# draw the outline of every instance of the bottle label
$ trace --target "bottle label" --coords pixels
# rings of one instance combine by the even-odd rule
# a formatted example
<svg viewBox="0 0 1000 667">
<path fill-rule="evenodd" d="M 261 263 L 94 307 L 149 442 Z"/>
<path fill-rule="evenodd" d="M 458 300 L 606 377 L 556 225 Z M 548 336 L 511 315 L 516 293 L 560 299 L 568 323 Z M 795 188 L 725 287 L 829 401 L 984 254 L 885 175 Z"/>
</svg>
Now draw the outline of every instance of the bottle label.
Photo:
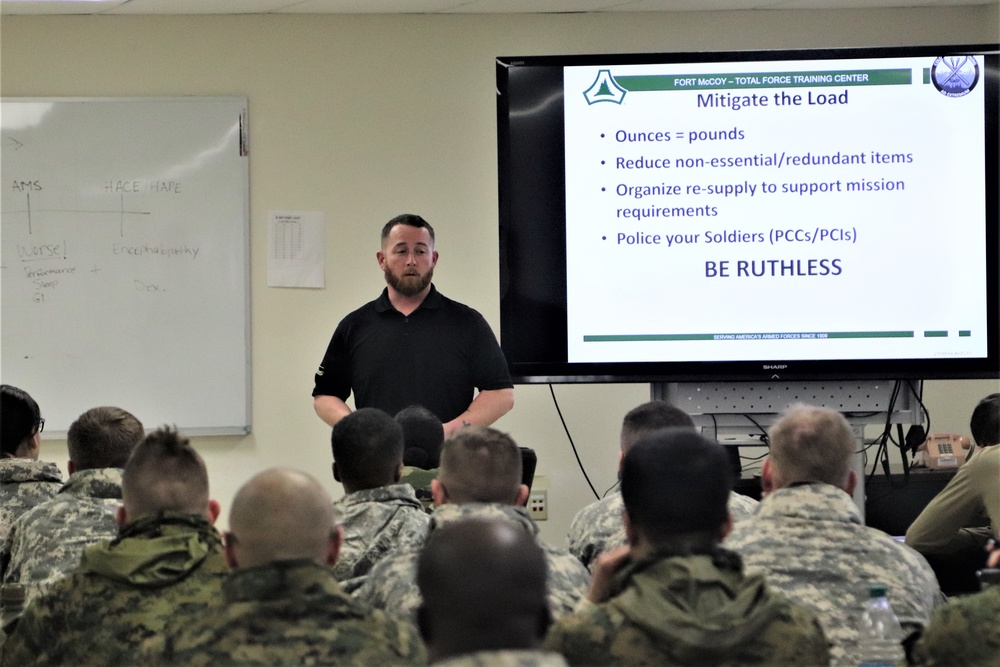
<svg viewBox="0 0 1000 667">
<path fill-rule="evenodd" d="M 867 660 L 859 663 L 859 667 L 895 667 L 897 663 L 891 660 L 881 659 L 874 660 Z"/>
</svg>

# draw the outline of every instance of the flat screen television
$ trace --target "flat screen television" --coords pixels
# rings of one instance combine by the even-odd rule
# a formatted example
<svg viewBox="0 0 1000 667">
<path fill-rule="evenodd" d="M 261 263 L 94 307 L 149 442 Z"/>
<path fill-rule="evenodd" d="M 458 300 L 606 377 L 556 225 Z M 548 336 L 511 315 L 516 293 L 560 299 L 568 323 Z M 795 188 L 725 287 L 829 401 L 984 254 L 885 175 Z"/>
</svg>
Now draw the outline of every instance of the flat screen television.
<svg viewBox="0 0 1000 667">
<path fill-rule="evenodd" d="M 985 378 L 1000 376 L 1000 272 L 998 142 L 1000 46 L 983 45 L 778 51 L 507 57 L 497 58 L 501 343 L 516 383 Z"/>
</svg>

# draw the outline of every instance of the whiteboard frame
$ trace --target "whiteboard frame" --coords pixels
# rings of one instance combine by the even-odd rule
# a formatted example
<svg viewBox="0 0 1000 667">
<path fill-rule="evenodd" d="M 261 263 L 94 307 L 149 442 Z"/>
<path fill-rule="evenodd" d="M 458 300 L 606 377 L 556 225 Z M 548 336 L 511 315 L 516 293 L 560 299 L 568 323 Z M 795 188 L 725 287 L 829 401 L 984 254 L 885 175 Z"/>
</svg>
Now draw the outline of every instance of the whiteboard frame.
<svg viewBox="0 0 1000 667">
<path fill-rule="evenodd" d="M 86 103 L 112 102 L 117 103 L 139 102 L 152 103 L 162 102 L 167 103 L 209 101 L 234 104 L 241 107 L 239 144 L 242 158 L 241 163 L 242 234 L 243 256 L 242 268 L 243 274 L 243 324 L 245 347 L 244 361 L 245 369 L 243 423 L 239 424 L 205 427 L 187 427 L 178 424 L 179 429 L 185 436 L 244 436 L 252 433 L 252 324 L 251 317 L 252 303 L 250 263 L 250 200 L 248 98 L 244 96 L 220 96 L 199 95 L 195 96 L 147 96 L 99 97 L 0 97 L 0 108 L 6 103 L 63 103 L 67 102 Z M 59 428 L 45 432 L 57 438 L 65 438 L 68 432 Z M 143 424 L 149 432 L 161 424 Z"/>
</svg>

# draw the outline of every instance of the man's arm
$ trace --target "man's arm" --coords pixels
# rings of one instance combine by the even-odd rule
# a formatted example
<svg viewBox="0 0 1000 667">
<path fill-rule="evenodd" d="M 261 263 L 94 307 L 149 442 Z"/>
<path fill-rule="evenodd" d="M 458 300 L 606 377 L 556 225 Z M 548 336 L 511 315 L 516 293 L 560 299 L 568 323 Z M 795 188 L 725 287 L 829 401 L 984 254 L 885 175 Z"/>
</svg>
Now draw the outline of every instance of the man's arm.
<svg viewBox="0 0 1000 667">
<path fill-rule="evenodd" d="M 318 416 L 326 423 L 332 427 L 335 423 L 348 414 L 350 414 L 351 410 L 344 401 L 337 397 L 326 395 L 316 395 L 314 398 L 314 408 Z"/>
<path fill-rule="evenodd" d="M 463 426 L 468 425 L 477 425 L 488 426 L 492 424 L 509 411 L 514 405 L 514 388 L 501 389 L 480 391 L 466 410 L 456 418 L 444 424 L 445 439 L 449 437 Z"/>
</svg>

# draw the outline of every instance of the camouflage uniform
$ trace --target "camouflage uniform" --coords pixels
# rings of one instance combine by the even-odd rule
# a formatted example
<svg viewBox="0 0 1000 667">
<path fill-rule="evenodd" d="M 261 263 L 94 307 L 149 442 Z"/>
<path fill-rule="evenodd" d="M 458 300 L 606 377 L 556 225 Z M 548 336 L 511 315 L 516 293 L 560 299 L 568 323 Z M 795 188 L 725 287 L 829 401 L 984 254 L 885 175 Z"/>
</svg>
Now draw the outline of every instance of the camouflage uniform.
<svg viewBox="0 0 1000 667">
<path fill-rule="evenodd" d="M 906 633 L 926 625 L 935 606 L 942 600 L 935 574 L 921 555 L 878 530 L 864 526 L 856 506 L 848 494 L 832 485 L 814 483 L 791 486 L 772 493 L 763 499 L 755 516 L 736 525 L 724 545 L 741 554 L 747 567 L 765 570 L 771 585 L 790 599 L 809 608 L 818 616 L 831 645 L 832 666 L 858 665 L 861 657 L 858 652 L 858 618 L 868 598 L 868 587 L 874 583 L 888 586 L 889 600 Z"/>
<path fill-rule="evenodd" d="M 626 539 L 622 515 L 625 506 L 619 489 L 604 498 L 585 507 L 578 512 L 572 521 L 568 536 L 569 549 L 588 569 L 592 568 L 595 560 L 600 554 L 626 544 Z M 756 500 L 731 491 L 728 506 L 736 521 L 742 520 L 752 515 L 759 504 Z"/>
<path fill-rule="evenodd" d="M 321 664 L 326 665 L 376 665 L 427 664 L 423 644 L 415 628 L 372 610 L 345 594 L 329 568 L 308 560 L 293 560 L 233 571 L 221 587 L 225 606 L 197 616 L 189 617 L 185 628 L 174 638 L 167 638 L 165 654 L 168 663 L 188 666 Z"/>
<path fill-rule="evenodd" d="M 378 608 L 388 610 L 414 622 L 421 599 L 416 582 L 416 570 L 419 550 L 396 553 L 375 566 L 355 593 L 356 597 Z M 576 558 L 566 550 L 539 543 L 546 555 L 548 599 L 551 614 L 556 618 L 572 612 L 578 601 L 582 598 L 589 583 L 589 574 Z M 468 518 L 498 519 L 514 522 L 537 536 L 538 529 L 524 508 L 510 505 L 509 504 L 446 504 L 436 508 L 431 517 L 430 530 Z"/>
<path fill-rule="evenodd" d="M 62 476 L 58 467 L 53 463 L 21 458 L 0 458 L 0 542 L 5 540 L 12 524 L 21 514 L 38 504 L 52 498 L 59 490 L 62 485 Z"/>
<path fill-rule="evenodd" d="M 560 654 L 541 650 L 498 650 L 496 651 L 481 651 L 440 660 L 433 663 L 435 667 L 568 667 L 566 661 Z"/>
<path fill-rule="evenodd" d="M 914 647 L 911 664 L 927 667 L 947 667 L 958 665 L 965 667 L 994 667 L 1000 663 L 1000 587 L 992 586 L 977 594 L 953 600 L 936 611 L 923 635 Z"/>
<path fill-rule="evenodd" d="M 346 495 L 334 504 L 340 515 L 339 523 L 343 526 L 343 545 L 334 569 L 337 579 L 342 581 L 367 574 L 374 564 L 395 550 L 418 549 L 423 545 L 430 521 L 429 515 L 425 513 L 411 486 L 406 483 L 359 491 Z"/>
<path fill-rule="evenodd" d="M 785 665 L 803 666 L 826 665 L 829 659 L 827 642 L 815 616 L 770 590 L 762 575 L 745 576 L 738 555 L 720 549 L 716 555 L 665 557 L 653 555 L 627 566 L 615 576 L 611 597 L 604 603 L 582 607 L 578 613 L 560 620 L 550 629 L 544 647 L 562 653 L 571 665 Z"/>
<path fill-rule="evenodd" d="M 220 536 L 204 516 L 172 513 L 141 518 L 124 526 L 117 539 L 85 548 L 79 569 L 54 583 L 27 609 L 3 648 L 2 665 L 66 665 L 99 667 L 140 664 L 147 655 L 161 652 L 163 635 L 171 632 L 171 624 L 217 601 L 227 569 Z"/>
<path fill-rule="evenodd" d="M 121 504 L 121 468 L 103 468 L 75 472 L 54 498 L 29 510 L 15 522 L 0 553 L 0 571 L 4 585 L 16 584 L 24 586 L 27 605 L 54 581 L 77 567 L 84 547 L 100 541 L 113 539 L 118 533 L 116 514 Z M 4 623 L 10 620 L 4 614 Z"/>
</svg>

